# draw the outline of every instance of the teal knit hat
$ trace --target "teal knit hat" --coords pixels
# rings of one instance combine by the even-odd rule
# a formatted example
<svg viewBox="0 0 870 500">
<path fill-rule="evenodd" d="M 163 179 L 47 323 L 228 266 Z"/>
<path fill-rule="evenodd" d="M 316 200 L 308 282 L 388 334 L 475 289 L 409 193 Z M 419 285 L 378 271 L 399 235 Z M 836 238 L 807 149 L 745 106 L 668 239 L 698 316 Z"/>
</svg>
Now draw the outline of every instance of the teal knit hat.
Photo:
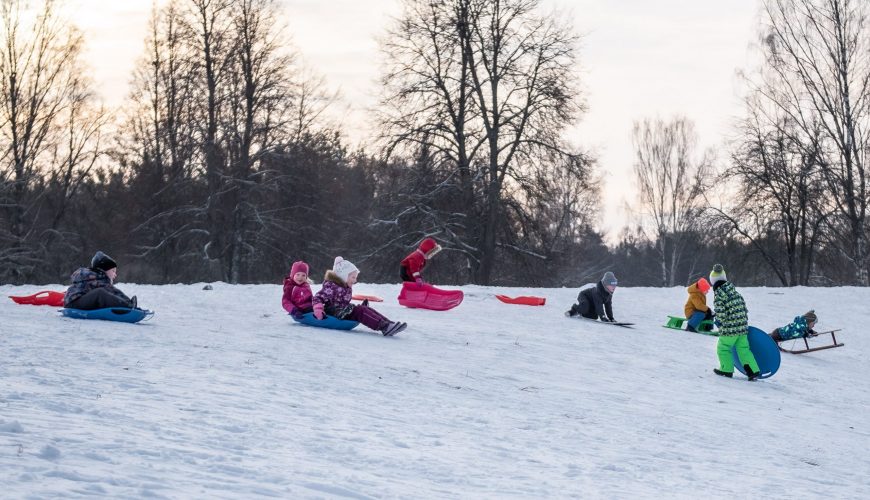
<svg viewBox="0 0 870 500">
<path fill-rule="evenodd" d="M 727 277 L 724 268 L 721 264 L 715 264 L 709 276 L 710 285 L 714 285 L 720 281 L 727 281 Z"/>
</svg>

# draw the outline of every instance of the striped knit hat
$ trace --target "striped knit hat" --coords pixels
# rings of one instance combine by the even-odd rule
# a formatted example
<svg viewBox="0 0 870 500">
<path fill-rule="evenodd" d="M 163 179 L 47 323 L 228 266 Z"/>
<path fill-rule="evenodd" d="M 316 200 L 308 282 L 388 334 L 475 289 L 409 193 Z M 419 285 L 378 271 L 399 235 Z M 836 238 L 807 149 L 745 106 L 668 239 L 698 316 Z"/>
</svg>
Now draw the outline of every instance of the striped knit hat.
<svg viewBox="0 0 870 500">
<path fill-rule="evenodd" d="M 724 268 L 721 264 L 715 264 L 709 276 L 709 281 L 711 285 L 715 285 L 718 281 L 727 281 L 727 277 Z"/>
</svg>

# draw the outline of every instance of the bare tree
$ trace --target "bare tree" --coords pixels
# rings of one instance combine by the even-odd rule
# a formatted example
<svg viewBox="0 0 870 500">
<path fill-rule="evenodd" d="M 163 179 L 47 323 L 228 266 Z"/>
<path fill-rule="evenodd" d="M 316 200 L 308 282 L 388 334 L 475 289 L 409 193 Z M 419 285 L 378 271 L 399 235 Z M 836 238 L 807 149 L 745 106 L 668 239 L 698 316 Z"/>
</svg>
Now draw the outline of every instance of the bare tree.
<svg viewBox="0 0 870 500">
<path fill-rule="evenodd" d="M 724 174 L 722 182 L 727 185 L 726 179 L 736 179 L 740 184 L 736 201 L 729 211 L 715 210 L 716 216 L 724 221 L 758 251 L 784 286 L 809 285 L 816 252 L 823 239 L 822 227 L 830 212 L 826 211 L 821 159 L 821 131 L 817 128 L 812 136 L 804 136 L 787 117 L 777 116 L 774 111 L 765 109 L 764 102 L 753 96 L 747 102 L 748 117 L 744 119 L 739 129 L 741 135 L 732 157 L 732 165 Z"/>
<path fill-rule="evenodd" d="M 450 190 L 455 209 L 440 216 L 429 200 L 417 205 L 435 216 L 436 230 L 455 236 L 454 247 L 467 255 L 476 282 L 489 283 L 498 251 L 525 251 L 519 246 L 505 243 L 506 204 L 517 205 L 516 194 L 522 192 L 521 186 L 536 177 L 532 174 L 538 166 L 554 171 L 566 163 L 583 166 L 578 175 L 588 175 L 590 161 L 564 143 L 560 133 L 578 117 L 581 108 L 575 74 L 577 36 L 554 16 L 540 14 L 539 0 L 455 0 L 439 3 L 420 0 L 406 0 L 405 11 L 396 28 L 388 34 L 383 45 L 389 61 L 384 80 L 386 92 L 383 101 L 393 111 L 382 119 L 391 140 L 391 150 L 401 147 L 413 150 L 419 166 L 441 170 L 440 180 L 431 197 Z"/>
<path fill-rule="evenodd" d="M 821 132 L 820 145 L 811 140 L 797 141 L 806 156 L 819 154 L 819 161 L 836 212 L 827 225 L 834 233 L 830 241 L 838 243 L 854 268 L 855 282 L 863 286 L 870 286 L 867 207 L 869 202 L 867 161 L 870 151 L 870 7 L 866 0 L 766 0 L 763 4 L 763 46 L 765 66 L 753 88 L 807 138 L 813 138 L 817 129 Z"/>
<path fill-rule="evenodd" d="M 697 225 L 705 205 L 703 195 L 711 177 L 713 156 L 712 151 L 705 151 L 700 157 L 696 157 L 697 138 L 693 123 L 680 117 L 665 122 L 660 119 L 635 122 L 633 129 L 633 139 L 636 156 L 634 167 L 642 208 L 652 230 L 652 237 L 660 257 L 661 286 L 673 286 L 677 283 L 676 276 L 686 245 L 692 238 L 696 238 Z"/>
<path fill-rule="evenodd" d="M 0 141 L 3 151 L 0 173 L 0 204 L 5 224 L 0 229 L 2 267 L 13 272 L 38 264 L 42 256 L 36 252 L 38 245 L 33 241 L 36 218 L 42 203 L 47 178 L 70 179 L 66 183 L 70 186 L 80 164 L 87 163 L 93 141 L 98 132 L 94 128 L 77 130 L 88 95 L 80 61 L 82 39 L 77 30 L 55 15 L 55 3 L 49 0 L 42 2 L 34 10 L 17 0 L 7 0 L 0 3 L 0 100 Z M 98 130 L 102 120 L 98 118 L 94 124 Z M 55 214 L 56 219 L 64 214 L 62 210 Z"/>
</svg>

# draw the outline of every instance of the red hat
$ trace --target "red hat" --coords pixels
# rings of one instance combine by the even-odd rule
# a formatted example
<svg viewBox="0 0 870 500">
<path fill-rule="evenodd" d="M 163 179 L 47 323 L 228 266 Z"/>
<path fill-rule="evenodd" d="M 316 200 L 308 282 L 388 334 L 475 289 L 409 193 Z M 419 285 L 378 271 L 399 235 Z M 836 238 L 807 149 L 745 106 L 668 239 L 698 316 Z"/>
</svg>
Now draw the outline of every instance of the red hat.
<svg viewBox="0 0 870 500">
<path fill-rule="evenodd" d="M 420 244 L 418 248 L 424 255 L 426 259 L 431 258 L 441 250 L 441 246 L 432 238 L 425 238 Z"/>
<path fill-rule="evenodd" d="M 307 276 L 309 273 L 309 268 L 308 264 L 303 261 L 297 261 L 292 264 L 290 276 L 295 276 L 295 274 L 299 272 L 304 272 Z"/>
<path fill-rule="evenodd" d="M 705 294 L 710 290 L 711 286 L 708 281 L 704 278 L 700 278 L 697 282 L 697 287 L 701 292 Z"/>
<path fill-rule="evenodd" d="M 428 252 L 437 246 L 437 242 L 432 238 L 426 238 L 420 243 L 419 248 L 422 252 L 426 253 Z"/>
</svg>

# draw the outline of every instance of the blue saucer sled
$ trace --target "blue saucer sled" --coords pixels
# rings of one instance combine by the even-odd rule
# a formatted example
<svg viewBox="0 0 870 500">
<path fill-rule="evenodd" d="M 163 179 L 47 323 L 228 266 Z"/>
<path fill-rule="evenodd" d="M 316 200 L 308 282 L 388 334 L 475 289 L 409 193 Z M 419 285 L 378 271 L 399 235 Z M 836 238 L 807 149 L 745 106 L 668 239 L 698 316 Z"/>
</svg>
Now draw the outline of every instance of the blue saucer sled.
<svg viewBox="0 0 870 500">
<path fill-rule="evenodd" d="M 69 308 L 60 309 L 61 314 L 65 317 L 77 319 L 91 319 L 130 323 L 137 323 L 143 320 L 148 319 L 154 315 L 153 311 L 139 309 L 123 308 L 107 308 L 91 310 L 84 310 Z"/>
<path fill-rule="evenodd" d="M 781 356 L 780 351 L 776 343 L 763 331 L 755 327 L 750 326 L 748 336 L 750 348 L 758 364 L 760 373 L 759 379 L 771 377 L 777 372 L 781 362 Z M 735 347 L 731 349 L 735 368 L 745 375 L 745 370 L 740 361 Z"/>
<path fill-rule="evenodd" d="M 355 321 L 338 319 L 332 316 L 326 315 L 323 320 L 318 320 L 313 313 L 307 313 L 298 318 L 293 316 L 293 319 L 297 322 L 306 325 L 315 327 L 339 330 L 351 330 L 360 324 Z"/>
</svg>

